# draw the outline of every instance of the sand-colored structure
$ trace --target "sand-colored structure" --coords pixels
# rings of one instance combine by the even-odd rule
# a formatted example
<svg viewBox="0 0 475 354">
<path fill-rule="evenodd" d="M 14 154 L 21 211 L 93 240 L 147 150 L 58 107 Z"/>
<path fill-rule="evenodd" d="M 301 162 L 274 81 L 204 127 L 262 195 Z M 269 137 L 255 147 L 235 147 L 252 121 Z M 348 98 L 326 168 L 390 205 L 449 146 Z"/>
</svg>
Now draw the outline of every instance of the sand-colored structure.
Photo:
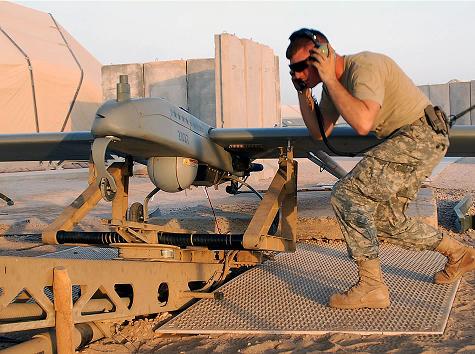
<svg viewBox="0 0 475 354">
<path fill-rule="evenodd" d="M 8 2 L 0 2 L 0 108 L 1 134 L 40 132 L 50 132 L 80 130 L 89 130 L 96 111 L 102 101 L 101 82 L 101 63 L 96 59 L 69 34 L 56 20 L 53 15 Z"/>
</svg>

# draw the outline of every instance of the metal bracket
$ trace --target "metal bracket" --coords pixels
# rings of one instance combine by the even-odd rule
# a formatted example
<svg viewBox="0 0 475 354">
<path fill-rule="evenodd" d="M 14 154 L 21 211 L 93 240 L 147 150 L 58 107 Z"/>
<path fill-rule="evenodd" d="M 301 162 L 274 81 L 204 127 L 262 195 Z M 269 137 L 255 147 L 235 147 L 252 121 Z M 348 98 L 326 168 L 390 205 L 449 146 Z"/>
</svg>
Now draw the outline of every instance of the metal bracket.
<svg viewBox="0 0 475 354">
<path fill-rule="evenodd" d="M 110 142 L 120 141 L 120 139 L 116 137 L 111 136 L 107 136 L 103 138 L 96 138 L 92 145 L 92 157 L 96 168 L 97 174 L 97 180 L 98 186 L 101 192 L 103 199 L 109 202 L 113 200 L 115 196 L 117 191 L 117 187 L 114 179 L 111 174 L 107 170 L 105 163 L 105 156 L 107 148 Z"/>
<path fill-rule="evenodd" d="M 149 218 L 149 214 L 148 207 L 149 202 L 154 195 L 160 191 L 160 188 L 156 187 L 153 191 L 148 194 L 144 200 L 143 209 L 143 214 L 144 222 L 147 222 Z"/>
</svg>

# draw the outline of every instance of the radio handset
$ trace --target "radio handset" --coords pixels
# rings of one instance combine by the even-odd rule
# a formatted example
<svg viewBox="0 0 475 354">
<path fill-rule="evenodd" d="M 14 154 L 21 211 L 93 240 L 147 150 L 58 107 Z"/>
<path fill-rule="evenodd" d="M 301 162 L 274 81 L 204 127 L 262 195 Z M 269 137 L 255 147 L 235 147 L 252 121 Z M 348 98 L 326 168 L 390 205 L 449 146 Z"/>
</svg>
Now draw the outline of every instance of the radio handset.
<svg viewBox="0 0 475 354">
<path fill-rule="evenodd" d="M 318 52 L 319 52 L 323 55 L 327 57 L 329 56 L 328 44 L 326 43 L 319 43 L 315 41 L 314 40 L 315 47 L 316 47 Z"/>
<path fill-rule="evenodd" d="M 301 92 L 307 88 L 307 86 L 304 80 L 300 79 L 295 79 L 294 81 L 298 92 Z"/>
</svg>

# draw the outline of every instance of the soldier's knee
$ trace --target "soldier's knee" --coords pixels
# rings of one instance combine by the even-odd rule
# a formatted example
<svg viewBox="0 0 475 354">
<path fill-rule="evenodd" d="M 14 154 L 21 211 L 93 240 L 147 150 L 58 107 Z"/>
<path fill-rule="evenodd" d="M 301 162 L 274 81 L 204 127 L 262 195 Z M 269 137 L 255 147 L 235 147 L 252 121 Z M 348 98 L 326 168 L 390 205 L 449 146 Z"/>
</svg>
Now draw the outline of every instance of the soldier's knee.
<svg viewBox="0 0 475 354">
<path fill-rule="evenodd" d="M 344 179 L 341 179 L 335 183 L 332 189 L 330 200 L 331 204 L 334 208 L 340 206 L 343 199 L 348 199 L 343 197 L 346 193 L 344 191 Z"/>
<path fill-rule="evenodd" d="M 354 204 L 354 201 L 361 198 L 361 194 L 359 190 L 355 186 L 353 182 L 352 177 L 347 175 L 335 183 L 332 189 L 330 200 L 332 207 L 337 210 L 342 208 L 342 206 L 348 207 Z"/>
</svg>

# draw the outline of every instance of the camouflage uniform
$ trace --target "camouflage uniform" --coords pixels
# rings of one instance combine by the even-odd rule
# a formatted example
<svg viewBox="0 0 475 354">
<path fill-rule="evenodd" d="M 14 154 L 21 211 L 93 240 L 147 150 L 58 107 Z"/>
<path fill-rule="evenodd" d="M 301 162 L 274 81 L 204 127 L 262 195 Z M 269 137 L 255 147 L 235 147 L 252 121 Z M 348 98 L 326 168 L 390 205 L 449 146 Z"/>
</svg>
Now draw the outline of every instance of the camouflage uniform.
<svg viewBox="0 0 475 354">
<path fill-rule="evenodd" d="M 331 203 L 336 214 L 351 257 L 357 261 L 378 258 L 379 238 L 409 249 L 426 250 L 435 250 L 443 236 L 437 229 L 405 215 L 409 201 L 414 199 L 423 182 L 444 156 L 449 145 L 448 136 L 436 133 L 429 125 L 424 117 L 411 124 L 402 127 L 384 142 L 367 152 L 351 172 L 335 184 L 332 192 Z"/>
</svg>

